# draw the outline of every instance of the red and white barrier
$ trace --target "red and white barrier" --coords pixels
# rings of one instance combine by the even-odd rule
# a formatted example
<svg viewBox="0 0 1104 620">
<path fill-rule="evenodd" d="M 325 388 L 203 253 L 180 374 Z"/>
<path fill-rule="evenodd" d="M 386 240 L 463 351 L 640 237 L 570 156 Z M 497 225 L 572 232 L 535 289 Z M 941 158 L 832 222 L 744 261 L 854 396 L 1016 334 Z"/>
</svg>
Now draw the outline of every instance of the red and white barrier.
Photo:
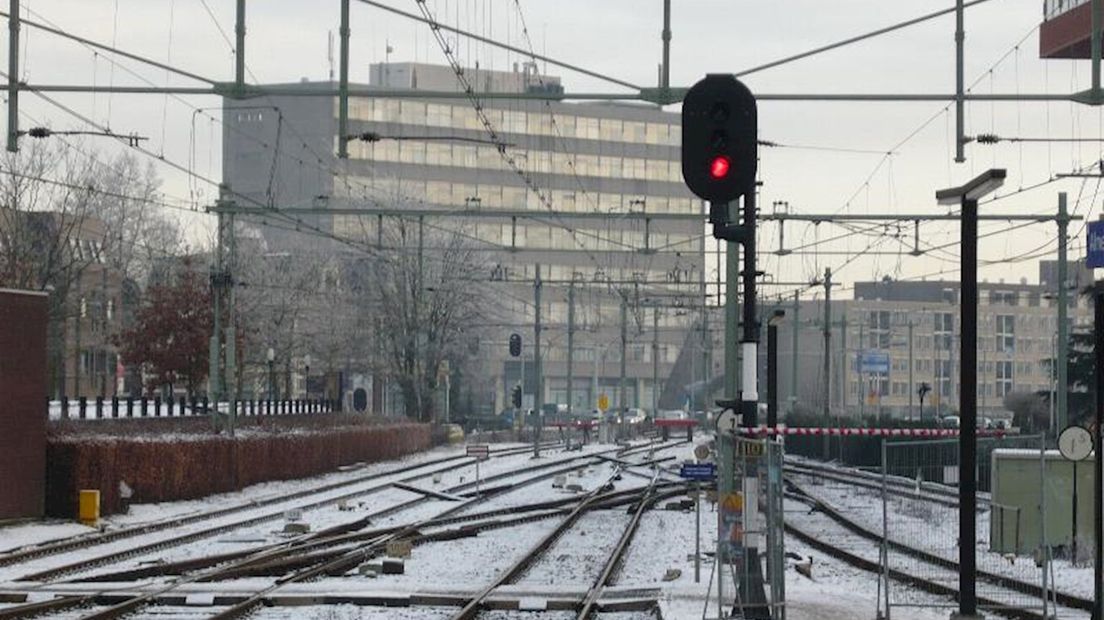
<svg viewBox="0 0 1104 620">
<path fill-rule="evenodd" d="M 791 427 L 781 425 L 773 427 L 761 426 L 756 427 L 738 428 L 738 432 L 743 435 L 766 436 L 823 436 L 886 437 L 914 437 L 925 438 L 954 437 L 959 436 L 961 429 L 916 428 L 853 428 L 831 427 Z M 982 430 L 978 429 L 977 436 L 1002 436 L 1007 433 L 1003 430 Z"/>
</svg>

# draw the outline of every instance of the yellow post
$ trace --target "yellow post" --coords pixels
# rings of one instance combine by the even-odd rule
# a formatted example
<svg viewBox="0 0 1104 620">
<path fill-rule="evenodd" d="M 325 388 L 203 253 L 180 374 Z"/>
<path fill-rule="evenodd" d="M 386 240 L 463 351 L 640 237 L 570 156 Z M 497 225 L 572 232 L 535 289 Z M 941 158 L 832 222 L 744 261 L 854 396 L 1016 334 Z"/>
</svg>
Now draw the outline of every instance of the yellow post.
<svg viewBox="0 0 1104 620">
<path fill-rule="evenodd" d="M 100 490 L 86 490 L 79 491 L 79 518 L 80 522 L 86 525 L 95 526 L 98 522 L 100 515 Z"/>
</svg>

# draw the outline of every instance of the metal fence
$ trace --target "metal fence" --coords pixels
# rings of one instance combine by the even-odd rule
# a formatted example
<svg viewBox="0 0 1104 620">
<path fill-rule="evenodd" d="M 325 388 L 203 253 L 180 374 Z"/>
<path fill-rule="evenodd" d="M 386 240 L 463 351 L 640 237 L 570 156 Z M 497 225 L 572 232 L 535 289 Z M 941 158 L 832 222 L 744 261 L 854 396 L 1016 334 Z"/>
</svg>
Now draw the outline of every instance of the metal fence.
<svg viewBox="0 0 1104 620">
<path fill-rule="evenodd" d="M 959 439 L 944 440 L 884 441 L 881 474 L 881 561 L 885 591 L 883 601 L 888 616 L 893 607 L 949 607 L 954 605 L 945 592 L 958 590 L 959 520 L 957 497 L 959 454 Z M 1021 508 L 996 504 L 991 501 L 993 450 L 1008 449 L 1038 455 L 1041 463 L 1046 448 L 1043 436 L 978 437 L 977 476 L 978 481 L 977 522 L 977 595 L 980 608 L 995 612 L 1005 609 L 1045 611 L 1046 563 L 1048 546 L 1045 532 L 1040 532 L 1042 543 L 1034 549 L 1023 544 L 1023 517 Z M 942 595 L 921 588 L 903 584 L 890 577 L 895 574 L 912 576 L 947 588 Z M 1043 479 L 1045 468 L 1040 466 L 1040 479 L 1023 483 L 1039 489 L 1038 505 L 1044 515 L 1046 508 Z"/>
<path fill-rule="evenodd" d="M 216 408 L 220 413 L 228 414 L 232 406 L 230 402 L 210 403 L 206 397 L 176 398 L 145 398 L 119 397 L 89 399 L 81 397 L 76 399 L 63 398 L 59 400 L 47 401 L 47 414 L 50 420 L 89 420 L 172 417 L 193 417 L 210 415 Z M 293 415 L 341 411 L 340 402 L 324 399 L 295 399 L 291 400 L 240 400 L 233 403 L 237 415 L 242 417 L 280 415 Z"/>
<path fill-rule="evenodd" d="M 764 613 L 775 619 L 785 619 L 785 568 L 782 502 L 783 498 L 782 471 L 784 453 L 782 441 L 775 439 L 753 439 L 739 436 L 726 438 L 726 443 L 730 441 L 731 454 L 722 454 L 721 459 L 731 459 L 732 485 L 722 484 L 718 513 L 720 537 L 718 554 L 721 568 L 718 586 L 724 593 L 723 598 L 731 597 L 736 601 L 734 606 L 745 617 L 761 617 Z M 732 586 L 731 592 L 723 590 L 725 580 Z"/>
</svg>

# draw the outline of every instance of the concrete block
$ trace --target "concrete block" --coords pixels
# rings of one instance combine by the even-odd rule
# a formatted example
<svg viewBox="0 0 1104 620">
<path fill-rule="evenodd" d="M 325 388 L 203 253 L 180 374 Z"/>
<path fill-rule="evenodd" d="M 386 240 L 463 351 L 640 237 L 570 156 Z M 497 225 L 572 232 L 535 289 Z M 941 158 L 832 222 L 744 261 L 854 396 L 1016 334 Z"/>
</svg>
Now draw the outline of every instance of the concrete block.
<svg viewBox="0 0 1104 620">
<path fill-rule="evenodd" d="M 389 558 L 382 560 L 382 574 L 405 574 L 405 563 L 402 559 Z"/>
<path fill-rule="evenodd" d="M 304 522 L 297 521 L 286 523 L 283 530 L 284 533 L 295 534 L 305 534 L 310 532 L 310 524 Z"/>
</svg>

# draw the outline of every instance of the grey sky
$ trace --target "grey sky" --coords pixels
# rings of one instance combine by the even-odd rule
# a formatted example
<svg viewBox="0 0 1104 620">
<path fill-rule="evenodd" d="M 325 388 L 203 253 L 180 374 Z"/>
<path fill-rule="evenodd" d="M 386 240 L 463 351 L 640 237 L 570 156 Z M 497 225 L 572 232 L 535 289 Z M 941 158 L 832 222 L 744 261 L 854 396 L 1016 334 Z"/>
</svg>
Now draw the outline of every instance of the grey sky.
<svg viewBox="0 0 1104 620">
<path fill-rule="evenodd" d="M 953 114 L 942 114 L 892 156 L 776 149 L 762 151 L 763 205 L 767 211 L 774 200 L 789 200 L 792 209 L 810 212 L 939 212 L 932 197 L 936 189 L 961 182 L 993 164 L 1010 169 L 1005 194 L 1099 159 L 1100 144 L 970 145 L 967 164 L 952 164 Z M 824 0 L 674 0 L 673 84 L 688 85 L 707 72 L 736 71 L 951 5 L 951 1 Z M 200 0 L 27 0 L 24 6 L 67 30 L 221 80 L 231 76 L 231 48 L 217 29 L 233 37 L 233 1 L 205 0 L 215 17 L 214 21 Z M 881 92 L 950 93 L 954 84 L 953 15 L 746 78 L 753 91 L 763 93 Z M 536 50 L 560 59 L 645 85 L 654 85 L 660 55 L 661 0 L 521 0 Z M 1037 56 L 1041 3 L 1036 0 L 993 0 L 967 11 L 967 80 L 980 92 L 1067 92 L 1088 87 L 1088 61 L 1040 61 Z M 940 103 L 760 103 L 761 137 L 785 144 L 819 145 L 886 151 L 946 106 Z M 250 0 L 247 63 L 259 82 L 327 78 L 327 32 L 337 30 L 338 1 Z M 163 96 L 66 96 L 63 101 L 121 132 L 135 131 L 151 137 L 150 150 L 217 180 L 219 127 L 201 119 L 192 133 L 193 108 Z M 1100 137 L 1102 111 L 1071 104 L 979 103 L 968 106 L 967 133 L 992 132 L 1005 136 Z M 352 80 L 367 81 L 368 64 L 384 60 L 386 40 L 395 48 L 389 59 L 443 62 L 427 27 L 354 2 Z M 27 28 L 26 76 L 35 83 L 142 84 L 99 58 L 83 47 Z M 439 19 L 524 47 L 514 0 L 428 0 Z M 844 281 L 888 275 L 907 277 L 954 267 L 952 249 L 918 260 L 905 254 L 862 258 L 851 263 L 841 276 Z M 1100 209 L 1090 204 L 1098 183 L 1069 180 L 1010 197 L 986 208 L 1003 212 L 1052 211 L 1061 190 L 1083 199 L 1077 214 L 1095 217 Z M 981 258 L 996 259 L 1030 250 L 1055 239 L 1052 225 L 984 239 Z M 787 280 L 807 279 L 827 266 L 839 267 L 847 257 L 825 254 L 786 257 L 764 255 L 765 269 Z M 215 189 L 164 166 L 167 194 L 174 199 L 210 201 Z M 523 58 L 464 41 L 457 47 L 461 60 L 504 69 Z M 26 95 L 24 111 L 56 128 L 81 128 L 77 120 Z M 984 269 L 983 278 L 1036 279 L 1035 260 Z M 786 232 L 787 245 L 842 234 L 840 228 L 791 225 Z M 568 91 L 618 91 L 616 86 L 551 68 L 563 78 Z M 926 226 L 926 241 L 939 245 L 958 238 L 954 225 Z M 836 252 L 861 250 L 873 239 L 856 235 L 821 249 Z M 166 84 L 164 71 L 124 63 L 157 85 Z M 770 224 L 763 231 L 760 246 L 767 250 L 777 245 L 777 228 Z M 189 97 L 191 107 L 218 106 L 215 97 Z M 390 5 L 416 13 L 414 1 L 390 0 Z M 197 230 L 204 230 L 205 217 L 185 218 Z M 879 248 L 895 251 L 903 247 L 889 238 Z M 1000 223 L 984 225 L 982 230 L 1008 228 Z M 168 83 L 190 84 L 173 76 Z"/>
</svg>

